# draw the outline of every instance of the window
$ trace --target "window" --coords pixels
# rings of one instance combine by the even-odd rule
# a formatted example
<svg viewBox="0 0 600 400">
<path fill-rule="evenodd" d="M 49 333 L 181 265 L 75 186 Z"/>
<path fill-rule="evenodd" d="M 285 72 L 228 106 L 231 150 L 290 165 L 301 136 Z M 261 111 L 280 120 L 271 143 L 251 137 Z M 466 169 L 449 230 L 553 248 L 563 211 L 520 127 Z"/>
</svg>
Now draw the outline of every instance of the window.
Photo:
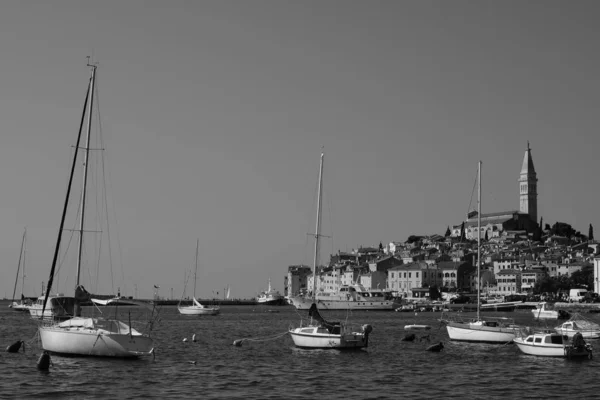
<svg viewBox="0 0 600 400">
<path fill-rule="evenodd" d="M 416 278 L 420 277 L 419 276 L 419 274 L 417 271 L 416 273 Z"/>
<path fill-rule="evenodd" d="M 410 278 L 411 278 L 411 274 L 409 271 L 408 276 Z"/>
</svg>

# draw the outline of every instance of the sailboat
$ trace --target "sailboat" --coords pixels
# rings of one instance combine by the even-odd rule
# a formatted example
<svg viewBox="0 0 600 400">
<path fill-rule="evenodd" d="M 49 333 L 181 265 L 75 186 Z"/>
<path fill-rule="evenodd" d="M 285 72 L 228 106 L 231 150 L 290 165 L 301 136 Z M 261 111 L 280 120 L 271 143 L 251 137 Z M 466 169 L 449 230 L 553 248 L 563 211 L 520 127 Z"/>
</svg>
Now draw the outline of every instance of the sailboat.
<svg viewBox="0 0 600 400">
<path fill-rule="evenodd" d="M 12 300 L 14 301 L 8 306 L 16 311 L 21 311 L 28 312 L 31 305 L 31 300 L 25 299 L 23 291 L 24 291 L 25 269 L 25 251 L 26 231 L 24 231 L 21 246 L 16 277 Z M 20 301 L 15 300 L 16 292 L 19 280 L 19 276 L 21 269 L 22 265 L 22 270 L 21 275 L 22 279 L 21 292 L 21 297 Z"/>
<path fill-rule="evenodd" d="M 511 318 L 493 317 L 482 317 L 480 314 L 481 305 L 480 294 L 480 271 L 481 247 L 481 161 L 478 162 L 478 211 L 477 219 L 478 223 L 477 256 L 477 313 L 475 319 L 464 319 L 453 313 L 453 317 L 443 316 L 441 321 L 445 323 L 450 340 L 470 342 L 503 343 L 510 343 L 520 332 L 520 327 L 516 326 Z"/>
<path fill-rule="evenodd" d="M 198 258 L 198 254 L 199 240 L 197 240 L 196 253 L 195 261 L 194 284 L 193 304 L 189 306 L 181 306 L 181 298 L 178 305 L 178 309 L 181 315 L 216 315 L 220 313 L 220 309 L 218 306 L 208 307 L 201 304 L 196 298 L 196 284 L 197 278 Z M 185 294 L 185 288 L 184 291 Z"/>
<path fill-rule="evenodd" d="M 317 291 L 317 267 L 319 260 L 320 241 L 321 235 L 321 225 L 323 170 L 324 155 L 322 152 L 320 160 L 319 179 L 317 209 L 317 216 L 315 232 L 315 243 L 313 269 L 313 275 L 312 304 L 308 312 L 310 319 L 308 325 L 303 325 L 302 319 L 298 327 L 290 329 L 289 332 L 294 343 L 298 348 L 317 349 L 353 349 L 366 348 L 368 345 L 368 338 L 372 329 L 372 325 L 364 325 L 358 329 L 353 329 L 353 327 L 345 322 L 331 322 L 324 319 L 319 312 L 315 295 Z"/>
<path fill-rule="evenodd" d="M 86 356 L 99 356 L 129 358 L 153 354 L 154 340 L 147 334 L 142 334 L 131 326 L 131 315 L 128 323 L 119 320 L 100 317 L 81 317 L 81 303 L 90 299 L 90 295 L 80 283 L 80 278 L 85 227 L 85 220 L 88 168 L 88 159 L 90 148 L 90 138 L 92 123 L 92 113 L 94 102 L 96 74 L 97 65 L 88 62 L 87 66 L 92 70 L 77 138 L 69 180 L 48 283 L 43 301 L 41 313 L 42 316 L 50 305 L 48 301 L 54 278 L 69 201 L 79 149 L 83 152 L 83 177 L 82 192 L 79 207 L 79 218 L 76 281 L 75 293 L 74 316 L 64 321 L 42 319 L 38 328 L 43 350 L 53 353 Z M 80 145 L 87 110 L 87 133 L 84 144 Z"/>
</svg>

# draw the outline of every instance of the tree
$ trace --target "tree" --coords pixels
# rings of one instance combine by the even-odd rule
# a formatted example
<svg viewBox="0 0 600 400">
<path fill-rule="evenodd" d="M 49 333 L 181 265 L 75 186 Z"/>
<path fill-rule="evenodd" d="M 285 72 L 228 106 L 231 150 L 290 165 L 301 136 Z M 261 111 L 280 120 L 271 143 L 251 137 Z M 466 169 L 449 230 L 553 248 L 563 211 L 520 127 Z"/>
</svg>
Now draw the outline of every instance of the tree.
<svg viewBox="0 0 600 400">
<path fill-rule="evenodd" d="M 488 237 L 488 232 L 486 229 L 485 234 L 484 240 L 487 242 L 489 240 Z"/>
<path fill-rule="evenodd" d="M 594 240 L 593 229 L 593 227 L 590 223 L 589 227 L 588 236 L 588 240 L 590 241 Z"/>
<path fill-rule="evenodd" d="M 461 230 L 460 237 L 461 241 L 465 240 L 465 225 L 464 220 L 461 225 Z"/>
<path fill-rule="evenodd" d="M 445 237 L 449 237 L 451 234 L 451 232 L 449 226 L 448 226 L 446 231 L 445 233 Z"/>
</svg>

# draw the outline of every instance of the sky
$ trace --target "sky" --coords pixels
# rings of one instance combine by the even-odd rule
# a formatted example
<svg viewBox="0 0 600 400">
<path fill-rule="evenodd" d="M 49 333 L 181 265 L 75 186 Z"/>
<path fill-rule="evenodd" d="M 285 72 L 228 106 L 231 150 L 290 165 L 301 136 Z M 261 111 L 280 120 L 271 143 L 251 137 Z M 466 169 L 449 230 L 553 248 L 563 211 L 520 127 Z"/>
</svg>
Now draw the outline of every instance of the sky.
<svg viewBox="0 0 600 400">
<path fill-rule="evenodd" d="M 248 298 L 267 288 L 268 280 L 282 293 L 288 265 L 312 264 L 312 239 L 307 234 L 314 231 L 320 151 L 325 150 L 324 195 L 322 261 L 333 252 L 406 240 L 409 235 L 444 234 L 447 226 L 460 224 L 469 210 L 478 161 L 482 161 L 482 213 L 519 210 L 518 179 L 528 140 L 538 177 L 538 215 L 547 223 L 566 222 L 586 235 L 591 223 L 600 234 L 596 174 L 599 170 L 600 60 L 598 53 L 600 4 L 593 1 L 311 1 L 259 0 L 171 1 L 4 1 L 0 18 L 0 254 L 1 264 L 0 297 L 12 297 L 23 231 L 27 228 L 25 295 L 40 295 L 42 283 L 48 281 L 71 161 L 90 72 L 86 65 L 86 55 L 98 63 L 99 109 L 115 223 L 110 228 L 114 266 L 82 271 L 84 285 L 106 295 L 121 287 L 122 294 L 151 299 L 156 284 L 162 297 L 181 297 L 187 272 L 194 268 L 197 239 L 199 243 L 197 297 L 221 297 L 228 285 L 234 298 Z M 65 262 L 56 284 L 59 292 L 72 292 L 75 266 Z"/>
</svg>

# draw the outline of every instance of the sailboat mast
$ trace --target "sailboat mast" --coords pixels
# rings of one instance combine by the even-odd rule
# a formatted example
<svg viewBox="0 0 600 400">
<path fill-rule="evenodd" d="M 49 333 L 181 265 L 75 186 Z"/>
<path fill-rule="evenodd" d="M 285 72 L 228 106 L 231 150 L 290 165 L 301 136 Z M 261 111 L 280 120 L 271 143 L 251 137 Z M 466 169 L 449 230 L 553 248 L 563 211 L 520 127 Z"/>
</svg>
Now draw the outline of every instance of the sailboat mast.
<svg viewBox="0 0 600 400">
<path fill-rule="evenodd" d="M 323 172 L 324 153 L 321 153 L 320 161 L 319 180 L 318 190 L 317 209 L 317 213 L 315 233 L 315 247 L 313 267 L 313 290 L 312 297 L 314 302 L 316 297 L 317 281 L 317 273 L 316 273 L 319 260 L 320 242 L 321 216 L 322 204 L 322 194 Z"/>
<path fill-rule="evenodd" d="M 20 269 L 22 261 L 23 253 L 25 239 L 26 231 L 24 231 L 22 240 L 21 249 L 19 257 L 18 266 L 15 282 L 13 294 L 12 299 L 15 300 L 16 290 L 18 284 L 19 276 Z M 23 272 L 23 287 L 24 285 L 24 270 Z M 22 290 L 23 292 L 23 288 L 22 286 Z"/>
<path fill-rule="evenodd" d="M 199 239 L 197 239 L 196 253 L 195 258 L 195 264 L 194 283 L 194 289 L 193 296 L 195 300 L 196 287 L 197 275 L 198 257 Z"/>
<path fill-rule="evenodd" d="M 481 167 L 482 163 L 483 162 L 479 161 L 478 166 L 478 218 L 477 216 L 478 224 L 478 234 L 477 239 L 478 243 L 477 256 L 477 319 L 481 318 L 480 317 L 480 271 L 481 243 Z"/>
<path fill-rule="evenodd" d="M 88 165 L 89 149 L 92 121 L 93 102 L 95 86 L 95 79 L 96 65 L 87 64 L 91 67 L 91 73 L 90 94 L 88 97 L 88 109 L 87 132 L 83 156 L 83 182 L 81 198 L 81 211 L 79 227 L 78 255 L 77 259 L 76 282 L 76 287 L 80 285 L 80 278 L 81 262 L 83 247 L 83 239 L 84 225 L 87 187 L 88 171 Z"/>
</svg>

